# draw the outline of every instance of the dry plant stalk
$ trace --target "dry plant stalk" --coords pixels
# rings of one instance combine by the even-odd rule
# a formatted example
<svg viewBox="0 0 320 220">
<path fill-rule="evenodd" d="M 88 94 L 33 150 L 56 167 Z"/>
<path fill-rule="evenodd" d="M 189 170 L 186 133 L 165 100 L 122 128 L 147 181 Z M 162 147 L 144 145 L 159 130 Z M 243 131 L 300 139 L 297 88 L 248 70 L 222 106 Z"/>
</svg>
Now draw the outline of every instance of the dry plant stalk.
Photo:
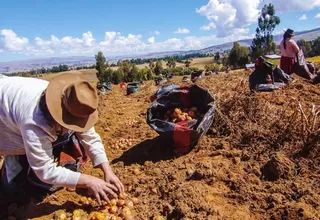
<svg viewBox="0 0 320 220">
<path fill-rule="evenodd" d="M 320 114 L 320 110 L 318 110 L 316 105 L 313 105 L 311 110 L 309 114 L 307 115 L 304 110 L 300 102 L 299 103 L 299 107 L 301 122 L 301 131 L 302 139 L 304 144 L 304 148 L 306 151 L 310 151 L 317 143 L 320 139 L 320 124 L 318 120 Z"/>
</svg>

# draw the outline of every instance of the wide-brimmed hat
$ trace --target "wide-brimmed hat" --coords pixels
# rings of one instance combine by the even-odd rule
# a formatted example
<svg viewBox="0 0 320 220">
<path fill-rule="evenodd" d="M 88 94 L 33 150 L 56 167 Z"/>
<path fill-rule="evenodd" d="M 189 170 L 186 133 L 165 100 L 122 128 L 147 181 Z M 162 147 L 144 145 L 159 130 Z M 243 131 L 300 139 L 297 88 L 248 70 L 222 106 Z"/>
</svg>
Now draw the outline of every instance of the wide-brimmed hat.
<svg viewBox="0 0 320 220">
<path fill-rule="evenodd" d="M 291 36 L 294 36 L 294 30 L 291 29 L 287 29 L 285 33 Z"/>
<path fill-rule="evenodd" d="M 97 109 L 99 101 L 96 89 L 87 81 L 80 78 L 79 74 L 64 74 L 51 80 L 46 90 L 46 102 L 48 109 L 54 120 L 62 126 L 68 129 L 78 132 L 83 132 L 88 130 L 94 126 L 98 119 L 98 113 Z"/>
</svg>

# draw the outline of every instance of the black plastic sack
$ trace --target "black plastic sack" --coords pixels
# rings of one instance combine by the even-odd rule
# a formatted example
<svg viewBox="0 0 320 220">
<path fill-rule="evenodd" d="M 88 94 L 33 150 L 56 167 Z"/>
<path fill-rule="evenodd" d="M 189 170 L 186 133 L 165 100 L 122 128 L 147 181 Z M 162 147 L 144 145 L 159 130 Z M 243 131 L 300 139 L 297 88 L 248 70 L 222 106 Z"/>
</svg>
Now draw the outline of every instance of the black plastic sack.
<svg viewBox="0 0 320 220">
<path fill-rule="evenodd" d="M 251 91 L 256 90 L 257 90 L 257 86 L 261 84 L 267 84 L 274 81 L 273 69 L 274 65 L 261 56 L 255 60 L 255 71 L 252 72 L 249 77 L 249 87 Z"/>
<path fill-rule="evenodd" d="M 252 72 L 252 73 L 249 77 L 249 86 L 250 90 L 256 90 L 257 85 L 262 84 L 268 84 L 272 77 L 269 75 L 267 71 L 264 71 L 257 69 L 256 70 Z"/>
<path fill-rule="evenodd" d="M 280 82 L 287 83 L 293 78 L 290 75 L 286 74 L 283 70 L 278 67 L 276 67 L 273 71 L 274 82 Z"/>
<path fill-rule="evenodd" d="M 127 95 L 129 95 L 129 94 L 138 92 L 139 84 L 140 83 L 128 83 L 127 86 Z"/>
<path fill-rule="evenodd" d="M 163 84 L 165 81 L 163 77 L 161 76 L 159 77 L 154 80 L 156 85 L 158 86 L 159 85 Z"/>
<path fill-rule="evenodd" d="M 153 129 L 163 138 L 171 142 L 174 150 L 179 156 L 187 153 L 197 144 L 199 140 L 209 129 L 214 119 L 215 100 L 207 90 L 195 85 L 184 87 L 178 87 L 174 85 L 170 87 L 167 84 L 165 88 L 160 88 L 158 92 L 152 97 L 157 97 L 148 108 L 146 116 L 146 120 L 149 126 Z M 177 108 L 189 108 L 195 106 L 202 115 L 202 117 L 193 120 L 176 123 L 166 121 L 164 116 L 167 110 Z M 160 91 L 166 91 L 163 93 Z"/>
<path fill-rule="evenodd" d="M 274 64 L 265 59 L 265 58 L 261 56 L 259 57 L 255 60 L 255 70 L 257 70 L 270 75 L 272 74 L 272 69 L 273 71 Z"/>
<path fill-rule="evenodd" d="M 256 85 L 256 86 L 255 90 L 259 92 L 269 92 L 280 89 L 280 86 L 285 84 L 280 83 L 276 83 L 274 84 L 260 84 Z"/>
<path fill-rule="evenodd" d="M 314 85 L 315 84 L 319 84 L 320 82 L 320 75 L 318 75 L 314 77 L 312 81 Z"/>
<path fill-rule="evenodd" d="M 191 75 L 191 81 L 194 82 L 198 80 L 201 80 L 202 78 L 202 76 L 203 70 L 197 70 L 199 71 L 192 72 Z"/>
</svg>

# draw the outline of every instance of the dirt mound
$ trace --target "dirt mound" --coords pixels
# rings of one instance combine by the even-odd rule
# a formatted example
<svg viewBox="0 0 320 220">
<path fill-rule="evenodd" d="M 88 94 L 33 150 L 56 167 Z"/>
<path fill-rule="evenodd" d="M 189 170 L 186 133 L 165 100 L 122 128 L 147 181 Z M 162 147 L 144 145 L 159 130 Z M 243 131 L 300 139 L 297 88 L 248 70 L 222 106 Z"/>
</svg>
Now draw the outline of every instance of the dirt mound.
<svg viewBox="0 0 320 220">
<path fill-rule="evenodd" d="M 284 155 L 281 153 L 277 152 L 267 163 L 262 169 L 262 172 L 265 178 L 265 179 L 273 181 L 277 180 L 281 178 L 287 179 L 291 179 L 293 178 L 295 174 L 294 163 Z"/>
<path fill-rule="evenodd" d="M 168 219 L 319 219 L 320 207 L 320 169 L 319 121 L 320 91 L 319 85 L 313 85 L 300 78 L 296 82 L 284 89 L 270 93 L 250 94 L 247 80 L 250 73 L 245 71 L 235 71 L 230 74 L 214 75 L 206 77 L 196 83 L 210 91 L 217 102 L 217 109 L 214 124 L 207 134 L 189 154 L 177 158 L 172 153 L 169 145 L 163 140 L 146 124 L 145 116 L 150 97 L 159 87 L 155 86 L 153 81 L 148 81 L 137 93 L 126 96 L 126 90 L 114 85 L 113 90 L 105 95 L 100 95 L 101 101 L 99 108 L 100 119 L 95 128 L 102 138 L 110 161 L 115 172 L 123 182 L 129 194 L 138 197 L 140 202 L 134 207 L 135 219 L 152 219 L 158 215 Z M 46 196 L 44 201 L 40 202 L 31 197 L 25 199 L 0 196 L 0 206 L 7 208 L 1 209 L 0 218 L 7 218 L 8 214 L 19 219 L 51 219 L 57 211 L 64 210 L 70 213 L 75 209 L 80 207 L 79 200 L 81 192 L 70 192 L 64 189 L 51 195 Z M 102 177 L 102 173 L 88 164 L 82 172 Z M 175 77 L 171 82 L 182 86 L 181 77 Z M 119 141 L 123 139 L 130 141 Z"/>
</svg>

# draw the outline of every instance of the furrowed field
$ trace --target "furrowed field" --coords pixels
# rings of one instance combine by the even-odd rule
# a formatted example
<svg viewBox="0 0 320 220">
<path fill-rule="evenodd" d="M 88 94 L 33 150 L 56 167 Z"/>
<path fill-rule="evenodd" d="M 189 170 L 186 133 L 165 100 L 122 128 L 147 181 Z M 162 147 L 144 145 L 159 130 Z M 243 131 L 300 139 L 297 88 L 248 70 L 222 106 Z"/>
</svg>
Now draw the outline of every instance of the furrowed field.
<svg viewBox="0 0 320 220">
<path fill-rule="evenodd" d="M 134 219 L 320 219 L 320 146 L 319 142 L 320 132 L 320 85 L 314 85 L 297 76 L 297 80 L 284 89 L 269 93 L 250 94 L 248 86 L 249 71 L 237 70 L 227 74 L 206 76 L 197 84 L 209 90 L 218 102 L 214 122 L 208 133 L 189 154 L 177 158 L 172 155 L 170 148 L 158 139 L 158 134 L 145 123 L 146 111 L 150 104 L 149 99 L 159 87 L 152 81 L 148 81 L 139 88 L 139 92 L 126 97 L 125 90 L 116 85 L 105 95 L 100 94 L 100 119 L 96 126 L 97 132 L 101 135 L 110 162 L 115 172 L 123 182 L 129 196 L 139 199 L 132 209 Z M 42 202 L 36 198 L 31 198 L 28 193 L 14 197 L 0 196 L 0 208 L 0 219 L 23 219 L 57 219 L 57 215 L 63 211 L 67 213 L 66 218 L 70 220 L 74 209 L 84 209 L 83 219 L 86 219 L 92 208 L 81 206 L 80 201 L 83 192 L 64 189 L 46 197 Z M 87 164 L 83 172 L 99 177 L 103 174 Z M 94 82 L 96 79 L 94 70 L 82 71 L 84 78 Z M 182 86 L 181 77 L 175 77 L 171 82 Z M 320 63 L 319 56 L 308 60 Z M 54 75 L 45 78 L 50 80 Z"/>
</svg>

